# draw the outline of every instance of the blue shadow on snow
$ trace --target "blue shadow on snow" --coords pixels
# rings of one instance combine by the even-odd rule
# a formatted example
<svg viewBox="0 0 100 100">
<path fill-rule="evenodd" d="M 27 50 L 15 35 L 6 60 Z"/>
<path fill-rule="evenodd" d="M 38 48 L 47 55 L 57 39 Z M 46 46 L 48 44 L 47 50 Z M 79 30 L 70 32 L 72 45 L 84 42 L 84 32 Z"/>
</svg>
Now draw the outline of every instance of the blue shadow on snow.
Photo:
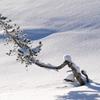
<svg viewBox="0 0 100 100">
<path fill-rule="evenodd" d="M 23 34 L 27 34 L 24 36 L 28 39 L 33 40 L 37 40 L 48 36 L 58 31 L 51 29 L 44 29 L 40 28 L 42 29 L 25 29 L 23 30 Z M 6 39 L 8 37 L 2 34 L 0 34 L 0 39 L 3 40 L 1 39 Z"/>
<path fill-rule="evenodd" d="M 26 37 L 28 39 L 33 40 L 37 40 L 48 36 L 58 31 L 50 29 L 44 29 L 40 28 L 42 29 L 28 29 L 24 30 L 24 34 L 26 34 L 25 38 Z"/>
<path fill-rule="evenodd" d="M 100 98 L 100 93 L 99 95 L 100 91 L 100 84 L 98 83 L 92 82 L 94 83 L 87 84 L 86 86 L 90 89 L 88 90 L 86 89 L 82 90 L 78 90 L 70 91 L 70 92 L 63 95 L 59 95 L 55 97 L 58 98 L 55 100 L 99 100 Z"/>
</svg>

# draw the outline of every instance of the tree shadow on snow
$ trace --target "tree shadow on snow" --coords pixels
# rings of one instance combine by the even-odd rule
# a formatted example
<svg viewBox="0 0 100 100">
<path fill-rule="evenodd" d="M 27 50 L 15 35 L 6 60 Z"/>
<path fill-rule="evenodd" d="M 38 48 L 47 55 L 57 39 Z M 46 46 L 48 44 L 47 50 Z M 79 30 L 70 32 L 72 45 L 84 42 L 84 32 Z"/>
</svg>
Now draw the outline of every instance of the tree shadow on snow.
<svg viewBox="0 0 100 100">
<path fill-rule="evenodd" d="M 83 89 L 85 90 L 80 90 L 70 91 L 69 93 L 62 95 L 57 96 L 57 99 L 55 100 L 99 100 L 100 98 L 100 84 L 95 82 L 85 85 L 88 87 L 88 90 Z"/>
<path fill-rule="evenodd" d="M 6 39 L 8 37 L 2 34 L 0 34 L 0 41 L 2 39 Z"/>
<path fill-rule="evenodd" d="M 50 35 L 58 31 L 51 29 L 47 29 L 41 28 L 39 29 L 25 29 L 24 32 L 26 35 L 25 37 L 28 39 L 33 40 L 37 40 L 48 36 L 49 35 Z"/>
<path fill-rule="evenodd" d="M 25 29 L 23 30 L 23 34 L 25 34 L 25 38 L 32 40 L 37 40 L 48 36 L 58 31 L 51 29 L 39 28 L 41 29 Z M 6 39 L 8 37 L 4 35 L 5 34 L 0 34 L 0 40 Z"/>
</svg>

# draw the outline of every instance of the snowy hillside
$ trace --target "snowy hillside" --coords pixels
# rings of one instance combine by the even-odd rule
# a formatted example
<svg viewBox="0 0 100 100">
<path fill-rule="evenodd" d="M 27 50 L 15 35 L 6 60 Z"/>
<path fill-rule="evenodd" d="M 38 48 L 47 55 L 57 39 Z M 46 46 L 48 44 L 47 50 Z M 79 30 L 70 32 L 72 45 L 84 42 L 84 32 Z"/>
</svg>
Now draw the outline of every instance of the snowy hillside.
<svg viewBox="0 0 100 100">
<path fill-rule="evenodd" d="M 58 31 L 59 30 L 63 31 L 67 30 L 80 29 L 88 29 L 86 28 L 92 29 L 99 28 L 100 26 L 100 7 L 100 1 L 98 0 L 93 1 L 89 0 L 58 0 L 23 0 L 19 1 L 15 0 L 2 0 L 0 3 L 0 12 L 6 15 L 10 18 L 14 20 L 18 23 L 23 26 L 23 25 L 29 28 L 42 28 L 40 27 L 45 28 L 53 29 Z"/>
<path fill-rule="evenodd" d="M 63 79 L 68 75 L 66 71 L 69 69 L 67 67 L 58 72 L 49 70 L 41 68 L 33 64 L 33 65 L 29 67 L 28 72 L 23 64 L 16 62 L 16 56 L 7 56 L 5 53 L 9 50 L 10 46 L 4 46 L 4 40 L 3 42 L 2 31 L 0 38 L 0 69 L 0 100 L 99 100 L 100 98 L 100 67 L 99 69 L 100 63 L 100 35 L 100 0 L 19 0 L 21 1 L 15 0 L 0 0 L 0 13 L 10 18 L 16 23 L 20 25 L 28 35 L 27 38 L 33 39 L 33 45 L 41 40 L 43 43 L 43 47 L 41 53 L 38 58 L 40 60 L 46 63 L 50 63 L 54 65 L 60 65 L 63 61 L 63 56 L 66 54 L 70 54 L 73 60 L 76 64 L 80 66 L 80 68 L 86 70 L 90 78 L 93 82 L 84 86 L 79 87 L 75 87 L 71 84 L 64 82 Z"/>
</svg>

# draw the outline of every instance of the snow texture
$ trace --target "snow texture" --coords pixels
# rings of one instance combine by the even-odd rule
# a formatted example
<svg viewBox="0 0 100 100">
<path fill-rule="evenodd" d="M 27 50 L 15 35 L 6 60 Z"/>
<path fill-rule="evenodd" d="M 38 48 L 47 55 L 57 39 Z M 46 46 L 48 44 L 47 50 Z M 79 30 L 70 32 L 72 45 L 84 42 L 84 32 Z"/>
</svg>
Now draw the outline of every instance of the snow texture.
<svg viewBox="0 0 100 100">
<path fill-rule="evenodd" d="M 71 56 L 69 55 L 65 55 L 64 58 L 65 61 L 73 62 L 71 60 Z"/>
<path fill-rule="evenodd" d="M 74 84 L 68 83 L 62 80 L 69 74 L 65 72 L 70 69 L 67 66 L 59 72 L 46 70 L 37 66 L 33 64 L 29 68 L 27 72 L 24 65 L 16 62 L 16 56 L 10 56 L 10 57 L 5 54 L 11 47 L 12 49 L 12 42 L 11 45 L 4 46 L 4 37 L 1 31 L 0 34 L 0 88 L 0 100 L 100 100 L 100 63 L 100 7 L 100 0 L 19 0 L 0 0 L 0 11 L 4 16 L 8 16 L 8 18 L 13 20 L 13 22 L 21 26 L 26 33 L 27 31 L 27 37 L 32 40 L 34 46 L 38 41 L 42 41 L 43 45 L 42 51 L 38 57 L 39 60 L 56 66 L 57 65 L 63 63 L 63 55 L 70 54 L 75 64 L 79 65 L 81 69 L 85 69 L 91 80 L 90 84 L 84 86 L 78 87 Z"/>
</svg>

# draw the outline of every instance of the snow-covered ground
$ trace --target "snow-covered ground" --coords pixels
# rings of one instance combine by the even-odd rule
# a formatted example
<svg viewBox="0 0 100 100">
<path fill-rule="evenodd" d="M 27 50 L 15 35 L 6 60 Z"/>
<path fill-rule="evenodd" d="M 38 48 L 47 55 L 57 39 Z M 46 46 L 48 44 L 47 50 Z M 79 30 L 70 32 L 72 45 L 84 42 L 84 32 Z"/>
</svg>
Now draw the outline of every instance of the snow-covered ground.
<svg viewBox="0 0 100 100">
<path fill-rule="evenodd" d="M 4 46 L 2 35 L 0 37 L 0 93 L 0 100 L 100 100 L 100 67 L 99 69 L 100 63 L 100 42 L 99 44 L 100 38 L 100 0 L 44 0 L 20 0 L 22 1 L 14 0 L 0 0 L 0 12 L 6 16 L 7 16 L 24 28 L 24 31 L 28 34 L 28 38 L 31 38 L 33 41 L 33 45 L 42 39 L 43 47 L 41 53 L 37 58 L 46 63 L 50 63 L 54 65 L 60 65 L 63 61 L 63 56 L 66 54 L 70 54 L 73 60 L 76 64 L 80 66 L 80 68 L 86 70 L 90 78 L 93 82 L 84 86 L 76 87 L 63 81 L 63 80 L 67 75 L 69 73 L 65 72 L 69 69 L 67 67 L 58 72 L 41 68 L 33 64 L 33 65 L 29 67 L 28 72 L 23 64 L 16 62 L 16 56 L 7 56 L 5 53 L 9 50 L 10 46 Z"/>
</svg>

